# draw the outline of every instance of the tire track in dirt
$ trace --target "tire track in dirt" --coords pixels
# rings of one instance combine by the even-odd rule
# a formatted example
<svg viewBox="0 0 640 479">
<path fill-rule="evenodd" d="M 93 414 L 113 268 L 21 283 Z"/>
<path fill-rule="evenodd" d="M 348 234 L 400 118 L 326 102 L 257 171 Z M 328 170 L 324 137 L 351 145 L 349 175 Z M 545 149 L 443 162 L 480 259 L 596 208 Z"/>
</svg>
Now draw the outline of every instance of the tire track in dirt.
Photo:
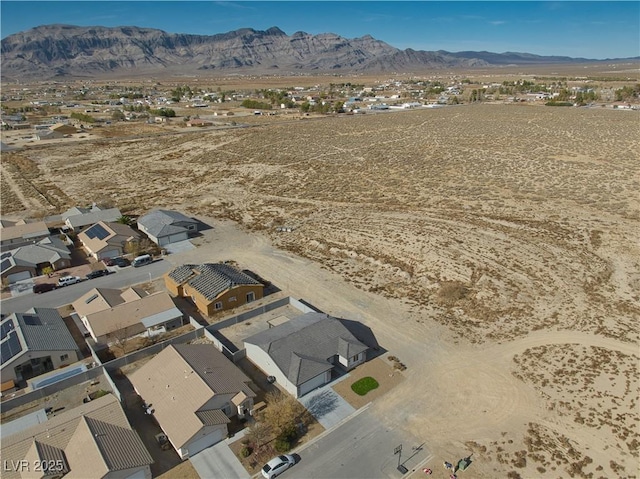
<svg viewBox="0 0 640 479">
<path fill-rule="evenodd" d="M 42 208 L 42 204 L 38 203 L 35 199 L 30 198 L 26 198 L 21 189 L 17 185 L 14 177 L 4 165 L 0 163 L 1 176 L 8 186 L 24 206 L 26 210 Z"/>
</svg>

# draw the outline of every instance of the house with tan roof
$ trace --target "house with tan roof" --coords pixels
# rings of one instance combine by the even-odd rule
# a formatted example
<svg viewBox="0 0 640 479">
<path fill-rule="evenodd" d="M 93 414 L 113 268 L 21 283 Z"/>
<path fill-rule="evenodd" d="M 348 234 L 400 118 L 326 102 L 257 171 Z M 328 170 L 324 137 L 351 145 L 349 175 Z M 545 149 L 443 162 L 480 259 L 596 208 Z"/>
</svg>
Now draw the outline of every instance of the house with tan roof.
<svg viewBox="0 0 640 479">
<path fill-rule="evenodd" d="M 211 317 L 215 312 L 231 309 L 262 298 L 263 296 L 264 285 L 252 277 L 228 264 L 222 263 L 207 263 L 200 265 L 187 264 L 178 267 L 164 275 L 166 289 L 175 296 L 190 298 L 201 312 Z"/>
<path fill-rule="evenodd" d="M 113 395 L 109 394 L 78 407 L 49 418 L 45 422 L 2 438 L 3 479 L 50 478 L 88 478 L 113 479 L 152 479 L 150 465 L 154 462 L 136 431 L 132 429 L 118 400 Z M 47 471 L 35 471 L 35 464 L 49 466 Z M 25 463 L 27 467 L 19 467 Z"/>
<path fill-rule="evenodd" d="M 3 251 L 25 245 L 34 243 L 43 239 L 50 235 L 49 229 L 44 221 L 32 222 L 34 223 L 18 222 L 13 225 L 2 227 L 0 231 L 0 247 Z"/>
<path fill-rule="evenodd" d="M 242 418 L 251 413 L 254 399 L 256 395 L 250 386 L 251 380 L 211 344 L 175 344 L 166 348 L 128 377 L 132 384 L 145 403 L 150 405 L 154 417 L 181 458 L 185 459 L 219 442 L 227 437 L 228 431 L 227 425 L 232 417 Z"/>
<path fill-rule="evenodd" d="M 96 259 L 101 260 L 107 258 L 113 258 L 123 255 L 126 244 L 138 241 L 139 237 L 138 233 L 130 227 L 124 224 L 100 221 L 78 234 L 78 238 L 88 253 Z"/>
<path fill-rule="evenodd" d="M 121 341 L 134 336 L 145 335 L 149 337 L 169 331 L 184 325 L 184 316 L 181 310 L 177 308 L 169 294 L 165 292 L 160 292 L 149 294 L 138 288 L 129 288 L 123 291 L 105 288 L 95 288 L 90 291 L 71 304 L 89 333 L 99 346 L 106 346 L 115 341 Z"/>
</svg>

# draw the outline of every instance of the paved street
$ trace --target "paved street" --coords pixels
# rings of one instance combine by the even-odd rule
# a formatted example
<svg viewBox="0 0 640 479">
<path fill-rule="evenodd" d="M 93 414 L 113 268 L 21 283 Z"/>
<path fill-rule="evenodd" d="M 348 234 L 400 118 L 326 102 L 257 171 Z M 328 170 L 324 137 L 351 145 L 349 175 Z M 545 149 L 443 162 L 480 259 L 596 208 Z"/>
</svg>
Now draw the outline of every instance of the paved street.
<svg viewBox="0 0 640 479">
<path fill-rule="evenodd" d="M 398 462 L 398 455 L 394 455 L 394 449 L 402 443 L 403 448 L 400 462 L 410 472 L 430 458 L 430 454 L 423 446 L 416 450 L 412 449 L 421 445 L 423 441 L 397 429 L 383 425 L 372 413 L 369 409 L 364 409 L 316 441 L 299 451 L 300 461 L 289 471 L 284 473 L 281 477 L 328 478 L 370 479 L 383 478 L 400 478 L 404 475 L 397 470 Z"/>
<path fill-rule="evenodd" d="M 146 266 L 135 268 L 130 266 L 120 269 L 114 274 L 86 281 L 41 294 L 30 293 L 3 300 L 0 307 L 3 314 L 9 314 L 13 312 L 22 312 L 34 307 L 59 307 L 72 302 L 90 290 L 97 287 L 114 288 L 122 288 L 147 281 L 159 277 L 175 266 L 166 259 L 160 259 Z"/>
</svg>

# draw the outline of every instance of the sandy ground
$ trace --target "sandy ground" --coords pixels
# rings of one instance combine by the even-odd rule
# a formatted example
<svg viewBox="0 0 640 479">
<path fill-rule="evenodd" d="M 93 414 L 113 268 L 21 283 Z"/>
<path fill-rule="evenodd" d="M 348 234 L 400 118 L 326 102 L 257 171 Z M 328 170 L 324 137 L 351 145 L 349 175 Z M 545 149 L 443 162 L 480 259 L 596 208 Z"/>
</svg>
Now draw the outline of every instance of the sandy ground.
<svg viewBox="0 0 640 479">
<path fill-rule="evenodd" d="M 295 296 L 305 298 L 331 314 L 361 321 L 374 331 L 381 345 L 408 366 L 404 381 L 370 407 L 380 418 L 423 438 L 438 463 L 473 453 L 473 477 L 636 477 L 638 468 L 638 321 L 640 314 L 639 172 L 640 124 L 637 112 L 480 105 L 378 115 L 292 122 L 233 131 L 194 133 L 124 141 L 33 148 L 3 156 L 3 181 L 17 185 L 25 198 L 38 200 L 40 209 L 59 210 L 71 204 L 107 200 L 133 215 L 161 205 L 212 218 L 217 230 L 200 241 L 216 259 L 234 259 Z M 2 199 L 3 213 L 23 209 L 18 194 Z M 202 249 L 195 249 L 184 261 L 203 261 Z M 218 222 L 226 217 L 251 235 L 233 234 L 234 224 Z M 292 233 L 275 233 L 275 226 L 292 226 Z M 216 242 L 230 233 L 234 244 Z"/>
</svg>

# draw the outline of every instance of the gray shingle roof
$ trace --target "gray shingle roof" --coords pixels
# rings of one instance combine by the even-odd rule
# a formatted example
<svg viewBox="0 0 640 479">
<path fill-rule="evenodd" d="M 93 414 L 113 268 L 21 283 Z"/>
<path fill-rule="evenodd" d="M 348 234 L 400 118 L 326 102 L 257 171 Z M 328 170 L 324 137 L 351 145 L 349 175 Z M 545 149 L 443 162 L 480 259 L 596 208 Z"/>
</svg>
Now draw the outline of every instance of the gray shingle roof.
<svg viewBox="0 0 640 479">
<path fill-rule="evenodd" d="M 69 216 L 65 219 L 72 228 L 77 229 L 103 221 L 106 222 L 116 222 L 122 215 L 118 208 L 109 208 L 111 209 L 84 212 L 79 214 Z"/>
<path fill-rule="evenodd" d="M 179 284 L 187 282 L 191 286 L 203 295 L 207 300 L 213 300 L 225 291 L 239 285 L 258 285 L 262 283 L 229 265 L 221 263 L 206 263 L 201 265 L 183 265 L 175 269 L 169 273 L 170 277 Z"/>
<path fill-rule="evenodd" d="M 322 313 L 307 313 L 280 325 L 261 332 L 244 340 L 245 343 L 255 344 L 269 354 L 279 368 L 293 384 L 299 385 L 323 372 L 332 368 L 328 360 L 337 354 L 348 359 L 361 352 L 365 351 L 369 348 L 362 343 L 337 319 Z"/>
<path fill-rule="evenodd" d="M 15 313 L 8 318 L 14 316 L 21 330 L 28 350 L 35 351 L 60 351 L 77 350 L 79 349 L 76 343 L 60 315 L 56 309 L 48 308 L 34 308 L 24 313 Z"/>
<path fill-rule="evenodd" d="M 173 223 L 186 223 L 197 224 L 197 221 L 179 212 L 175 211 L 158 209 L 152 211 L 145 215 L 141 216 L 138 220 L 138 225 L 141 225 L 148 233 L 157 238 L 186 231 L 188 230 L 184 227 Z"/>
</svg>

